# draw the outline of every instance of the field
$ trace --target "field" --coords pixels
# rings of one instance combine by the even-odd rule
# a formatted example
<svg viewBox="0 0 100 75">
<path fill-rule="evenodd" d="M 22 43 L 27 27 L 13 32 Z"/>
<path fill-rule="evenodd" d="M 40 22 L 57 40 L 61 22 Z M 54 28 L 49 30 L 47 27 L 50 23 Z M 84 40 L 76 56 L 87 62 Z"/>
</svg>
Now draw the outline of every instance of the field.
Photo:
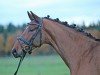
<svg viewBox="0 0 100 75">
<path fill-rule="evenodd" d="M 26 57 L 23 62 L 18 72 L 18 75 L 69 75 L 69 70 L 65 64 L 59 56 L 34 56 L 32 57 Z M 19 60 L 20 59 L 16 59 L 13 57 L 4 57 L 6 58 L 2 57 L 0 59 L 0 75 L 13 75 L 17 67 Z"/>
</svg>

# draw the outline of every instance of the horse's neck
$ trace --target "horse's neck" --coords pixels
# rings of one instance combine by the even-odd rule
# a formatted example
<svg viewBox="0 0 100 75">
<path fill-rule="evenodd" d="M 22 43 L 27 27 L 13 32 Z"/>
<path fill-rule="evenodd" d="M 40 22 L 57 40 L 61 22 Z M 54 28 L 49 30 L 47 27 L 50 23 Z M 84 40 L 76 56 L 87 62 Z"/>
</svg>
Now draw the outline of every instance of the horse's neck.
<svg viewBox="0 0 100 75">
<path fill-rule="evenodd" d="M 46 22 L 45 20 L 44 28 L 46 35 L 46 43 L 47 43 L 53 46 L 58 53 L 62 58 L 66 64 L 67 64 L 70 69 L 78 67 L 79 62 L 82 58 L 83 60 L 83 56 L 86 56 L 91 53 L 88 52 L 91 52 L 90 49 L 91 51 L 94 46 L 95 48 L 94 42 L 93 44 L 94 41 L 83 35 L 79 32 L 75 31 L 75 30 L 61 25 L 55 22 L 47 20 Z"/>
</svg>

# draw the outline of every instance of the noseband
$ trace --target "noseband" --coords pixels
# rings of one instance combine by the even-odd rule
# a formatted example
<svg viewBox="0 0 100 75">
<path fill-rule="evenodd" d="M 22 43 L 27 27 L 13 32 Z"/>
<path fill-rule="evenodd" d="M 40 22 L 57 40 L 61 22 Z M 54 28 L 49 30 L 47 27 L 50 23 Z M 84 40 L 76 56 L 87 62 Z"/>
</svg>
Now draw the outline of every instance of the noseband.
<svg viewBox="0 0 100 75">
<path fill-rule="evenodd" d="M 22 50 L 21 55 L 19 55 L 20 59 L 17 69 L 14 74 L 15 75 L 17 75 L 18 70 L 26 54 L 27 53 L 31 54 L 33 49 L 33 45 L 36 49 L 36 47 L 40 47 L 42 43 L 42 32 L 41 32 L 43 25 L 43 18 L 41 18 L 40 17 L 39 22 L 37 25 L 36 23 L 37 27 L 35 28 L 36 32 L 36 33 L 32 35 L 31 39 L 29 41 L 27 40 L 22 36 L 17 37 L 17 39 L 20 45 Z M 34 46 L 33 42 L 34 42 L 35 39 L 40 32 L 40 44 L 38 46 Z M 25 45 L 25 46 L 24 48 L 21 43 L 22 41 Z"/>
</svg>

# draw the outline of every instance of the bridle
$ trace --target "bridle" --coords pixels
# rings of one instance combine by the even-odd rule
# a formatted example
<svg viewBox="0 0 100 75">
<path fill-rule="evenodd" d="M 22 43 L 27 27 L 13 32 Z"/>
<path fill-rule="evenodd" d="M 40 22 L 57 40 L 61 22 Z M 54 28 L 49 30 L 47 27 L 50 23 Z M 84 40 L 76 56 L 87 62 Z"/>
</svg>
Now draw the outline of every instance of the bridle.
<svg viewBox="0 0 100 75">
<path fill-rule="evenodd" d="M 20 55 L 19 54 L 20 59 L 17 69 L 14 74 L 15 75 L 17 75 L 18 70 L 23 60 L 26 55 L 26 53 L 27 53 L 31 54 L 33 49 L 33 45 L 36 49 L 36 47 L 40 47 L 42 44 L 42 32 L 43 22 L 43 18 L 40 18 L 38 21 L 40 22 L 36 23 L 35 24 L 38 26 L 34 29 L 36 30 L 35 34 L 33 34 L 30 40 L 26 40 L 23 36 L 18 36 L 17 39 L 21 47 L 22 51 Z M 33 42 L 34 42 L 35 39 L 40 32 L 40 40 L 39 38 L 40 42 L 38 46 L 34 46 Z M 23 45 L 20 43 L 22 42 L 26 45 L 25 46 L 24 48 Z M 33 23 L 33 24 L 34 24 L 35 23 Z"/>
<path fill-rule="evenodd" d="M 33 48 L 33 45 L 36 48 L 36 47 L 40 47 L 42 43 L 42 32 L 41 31 L 43 26 L 43 23 L 42 23 L 43 18 L 41 18 L 39 19 L 39 23 L 35 23 L 38 26 L 34 29 L 34 32 L 36 30 L 35 34 L 33 34 L 30 40 L 27 40 L 22 36 L 17 37 L 17 39 L 20 44 L 20 45 L 22 49 L 22 52 L 24 50 L 25 52 L 28 52 L 30 54 Z M 39 40 L 40 40 L 40 44 L 38 46 L 36 46 L 33 43 L 38 34 L 40 33 L 40 39 Z M 27 46 L 23 47 L 20 42 L 23 42 Z M 29 23 L 28 23 L 29 24 Z M 34 24 L 34 23 L 33 24 Z"/>
</svg>

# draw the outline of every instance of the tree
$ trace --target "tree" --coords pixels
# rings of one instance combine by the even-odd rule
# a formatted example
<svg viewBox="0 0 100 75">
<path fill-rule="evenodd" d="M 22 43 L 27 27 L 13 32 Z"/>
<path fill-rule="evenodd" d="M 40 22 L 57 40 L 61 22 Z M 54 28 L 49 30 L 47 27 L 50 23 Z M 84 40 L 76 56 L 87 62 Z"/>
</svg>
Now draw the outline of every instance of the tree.
<svg viewBox="0 0 100 75">
<path fill-rule="evenodd" d="M 86 29 L 85 22 L 83 21 L 81 28 Z"/>
<path fill-rule="evenodd" d="M 11 23 L 9 23 L 7 27 L 7 32 L 12 33 L 14 33 L 16 31 L 16 27 Z"/>
<path fill-rule="evenodd" d="M 4 48 L 3 43 L 3 37 L 0 33 L 0 50 L 1 52 Z"/>
<path fill-rule="evenodd" d="M 3 37 L 1 33 L 0 35 L 0 56 L 3 55 L 4 55 L 4 48 L 3 41 Z"/>
<path fill-rule="evenodd" d="M 14 42 L 14 36 L 13 35 L 9 35 L 6 42 L 5 49 L 5 51 L 8 55 L 11 51 L 11 49 Z"/>
<path fill-rule="evenodd" d="M 0 33 L 3 33 L 4 29 L 4 26 L 2 25 L 0 25 Z"/>
</svg>

